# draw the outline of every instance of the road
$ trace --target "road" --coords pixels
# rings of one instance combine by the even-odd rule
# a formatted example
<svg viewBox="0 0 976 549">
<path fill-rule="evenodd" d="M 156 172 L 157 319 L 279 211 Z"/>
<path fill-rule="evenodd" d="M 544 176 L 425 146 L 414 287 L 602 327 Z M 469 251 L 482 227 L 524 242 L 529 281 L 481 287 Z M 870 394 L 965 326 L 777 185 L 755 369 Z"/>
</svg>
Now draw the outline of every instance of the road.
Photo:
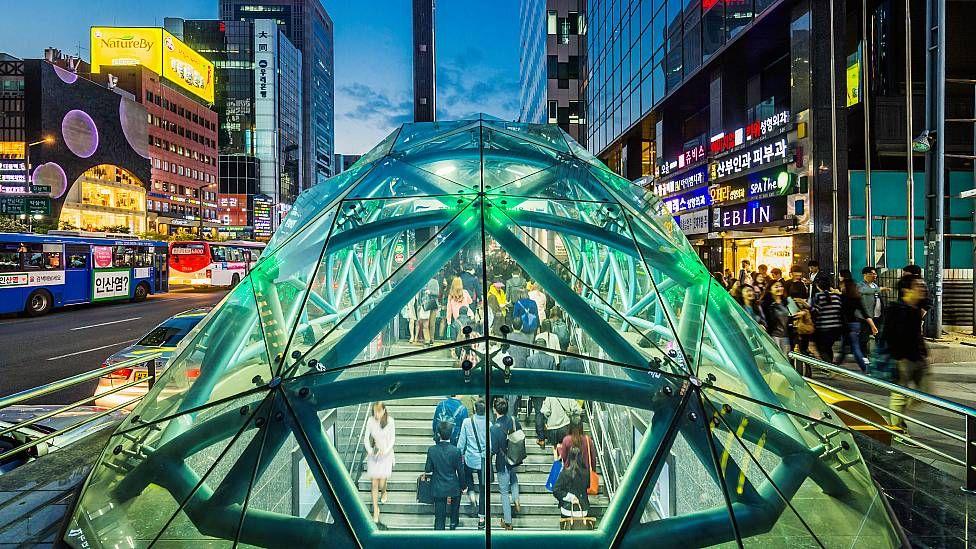
<svg viewBox="0 0 976 549">
<path fill-rule="evenodd" d="M 158 296 L 150 296 L 146 302 L 138 303 L 125 302 L 85 305 L 61 309 L 43 317 L 25 318 L 9 315 L 0 316 L 0 397 L 96 368 L 108 356 L 140 338 L 160 322 L 181 311 L 215 304 L 226 294 L 224 290 L 177 290 Z M 92 382 L 42 398 L 39 403 L 68 403 L 92 394 L 97 383 Z"/>
</svg>

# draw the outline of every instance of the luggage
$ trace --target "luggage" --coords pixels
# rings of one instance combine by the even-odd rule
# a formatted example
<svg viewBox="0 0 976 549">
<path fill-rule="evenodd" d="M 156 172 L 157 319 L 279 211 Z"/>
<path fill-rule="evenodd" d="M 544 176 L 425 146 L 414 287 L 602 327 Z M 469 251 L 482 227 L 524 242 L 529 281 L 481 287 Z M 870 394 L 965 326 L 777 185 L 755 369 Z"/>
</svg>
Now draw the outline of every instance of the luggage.
<svg viewBox="0 0 976 549">
<path fill-rule="evenodd" d="M 505 452 L 506 459 L 509 466 L 517 466 L 523 463 L 527 455 L 525 440 L 525 435 L 523 429 L 514 429 L 507 434 L 507 448 Z"/>
<path fill-rule="evenodd" d="M 596 530 L 596 517 L 584 516 L 582 517 L 562 517 L 560 520 L 560 530 Z M 578 508 L 581 514 L 582 512 L 582 508 L 578 503 L 574 503 L 572 507 L 574 511 Z"/>
<path fill-rule="evenodd" d="M 545 487 L 547 491 L 552 492 L 554 488 L 555 484 L 562 469 L 562 461 L 559 459 L 555 459 L 553 463 L 551 468 L 546 482 Z"/>
<path fill-rule="evenodd" d="M 417 477 L 416 499 L 418 503 L 433 504 L 432 483 L 430 476 L 425 473 L 423 473 Z"/>
</svg>

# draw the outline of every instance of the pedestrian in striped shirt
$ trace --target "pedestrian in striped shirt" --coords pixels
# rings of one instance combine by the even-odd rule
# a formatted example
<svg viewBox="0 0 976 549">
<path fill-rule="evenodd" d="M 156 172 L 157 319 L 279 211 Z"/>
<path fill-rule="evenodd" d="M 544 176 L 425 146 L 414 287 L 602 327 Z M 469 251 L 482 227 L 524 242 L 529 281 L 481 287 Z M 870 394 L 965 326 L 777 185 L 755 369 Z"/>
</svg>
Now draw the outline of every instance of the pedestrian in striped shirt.
<svg viewBox="0 0 976 549">
<path fill-rule="evenodd" d="M 834 363 L 833 345 L 843 336 L 844 327 L 842 309 L 842 298 L 839 292 L 832 288 L 829 278 L 823 277 L 816 280 L 816 291 L 813 296 L 812 303 L 813 314 L 816 331 L 814 335 L 816 347 L 821 360 Z"/>
</svg>

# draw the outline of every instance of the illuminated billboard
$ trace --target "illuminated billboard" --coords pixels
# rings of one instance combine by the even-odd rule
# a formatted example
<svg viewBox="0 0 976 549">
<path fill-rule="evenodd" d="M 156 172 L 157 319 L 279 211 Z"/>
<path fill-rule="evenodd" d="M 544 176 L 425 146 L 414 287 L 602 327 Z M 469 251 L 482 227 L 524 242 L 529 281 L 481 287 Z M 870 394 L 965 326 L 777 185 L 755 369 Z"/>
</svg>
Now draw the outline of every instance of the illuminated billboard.
<svg viewBox="0 0 976 549">
<path fill-rule="evenodd" d="M 93 72 L 98 73 L 101 66 L 126 66 L 141 65 L 155 72 L 160 76 L 210 103 L 214 102 L 214 65 L 209 61 L 170 33 L 160 28 L 126 27 L 91 27 L 91 63 Z"/>
</svg>

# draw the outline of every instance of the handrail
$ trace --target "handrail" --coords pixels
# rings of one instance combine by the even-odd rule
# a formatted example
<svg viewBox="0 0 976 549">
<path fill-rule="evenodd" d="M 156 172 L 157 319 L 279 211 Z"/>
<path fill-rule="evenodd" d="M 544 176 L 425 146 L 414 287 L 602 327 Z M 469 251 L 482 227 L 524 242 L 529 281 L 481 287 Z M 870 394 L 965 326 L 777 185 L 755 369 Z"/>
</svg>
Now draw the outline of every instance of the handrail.
<svg viewBox="0 0 976 549">
<path fill-rule="evenodd" d="M 145 378 L 131 381 L 60 407 L 45 413 L 0 429 L 0 435 L 16 432 L 50 418 L 72 410 L 86 403 L 107 395 L 111 395 L 138 384 L 146 383 L 148 388 L 152 387 L 156 377 L 155 360 L 163 355 L 163 351 L 157 351 L 138 357 L 101 367 L 66 378 L 0 398 L 0 411 L 15 405 L 78 385 L 101 377 L 117 369 L 149 363 L 149 375 Z M 29 450 L 56 437 L 76 429 L 126 407 L 142 399 L 146 395 L 138 395 L 118 405 L 81 420 L 66 427 L 46 434 L 33 440 L 27 440 L 22 444 L 0 454 L 0 460 Z"/>
<path fill-rule="evenodd" d="M 64 433 L 71 431 L 85 424 L 101 418 L 138 401 L 145 395 L 140 395 L 109 409 L 102 411 L 97 414 L 63 429 L 51 433 L 23 445 L 18 446 L 4 453 L 0 454 L 0 461 L 14 455 L 36 446 Z"/>
<path fill-rule="evenodd" d="M 163 351 L 159 351 L 135 358 L 115 363 L 108 367 L 101 367 L 37 387 L 19 392 L 0 399 L 0 410 L 16 404 L 68 388 L 78 384 L 98 378 L 114 370 L 144 363 L 162 356 Z"/>
<path fill-rule="evenodd" d="M 918 391 L 904 386 L 874 378 L 867 375 L 840 367 L 809 356 L 794 352 L 790 352 L 788 357 L 812 365 L 831 372 L 847 376 L 858 380 L 893 392 L 900 393 L 933 406 L 965 416 L 976 416 L 976 409 L 923 392 Z"/>
<path fill-rule="evenodd" d="M 914 399 L 962 417 L 965 422 L 964 437 L 868 400 L 860 398 L 816 380 L 805 378 L 807 382 L 830 390 L 880 411 L 891 414 L 938 433 L 963 444 L 963 459 L 959 459 L 920 441 L 906 432 L 898 433 L 893 430 L 836 405 L 828 405 L 840 414 L 844 414 L 903 440 L 910 442 L 934 454 L 965 467 L 965 484 L 962 489 L 976 493 L 976 409 L 904 386 L 874 378 L 809 356 L 790 351 L 787 356 L 791 359 L 811 365 L 823 370 L 845 376 L 863 383 Z"/>
</svg>

